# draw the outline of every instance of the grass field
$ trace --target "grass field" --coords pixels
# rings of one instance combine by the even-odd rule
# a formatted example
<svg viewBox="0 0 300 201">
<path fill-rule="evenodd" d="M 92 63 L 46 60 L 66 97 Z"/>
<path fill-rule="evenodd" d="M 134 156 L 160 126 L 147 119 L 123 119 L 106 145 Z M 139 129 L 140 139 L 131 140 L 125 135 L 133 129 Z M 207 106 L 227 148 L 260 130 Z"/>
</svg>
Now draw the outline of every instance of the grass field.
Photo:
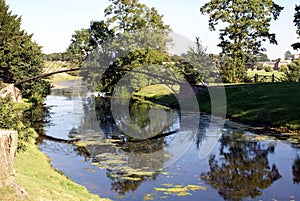
<svg viewBox="0 0 300 201">
<path fill-rule="evenodd" d="M 237 87 L 226 87 L 227 107 L 227 116 L 241 122 L 256 125 L 262 125 L 268 127 L 275 127 L 283 129 L 300 130 L 300 83 L 262 83 L 258 84 L 250 84 Z"/>
<path fill-rule="evenodd" d="M 277 81 L 278 81 L 284 78 L 284 74 L 285 73 L 276 71 L 270 72 L 266 72 L 263 70 L 259 71 L 249 71 L 247 72 L 247 76 L 253 80 L 254 80 L 254 77 L 256 73 L 258 76 L 258 81 L 265 82 L 271 82 L 272 80 L 272 75 L 274 74 L 276 82 Z"/>
<path fill-rule="evenodd" d="M 227 103 L 227 117 L 239 122 L 258 126 L 264 126 L 270 128 L 275 127 L 284 130 L 300 130 L 300 83 L 295 83 L 280 82 L 276 83 L 262 83 L 238 85 L 226 85 L 225 87 Z M 137 95 L 142 94 L 144 98 L 154 100 L 152 101 L 162 103 L 165 105 L 169 105 L 173 106 L 177 102 L 174 96 L 172 96 L 165 91 L 162 93 L 157 93 L 161 90 L 156 90 L 154 85 L 150 88 L 146 88 L 137 93 Z M 197 96 L 199 104 L 200 110 L 206 112 L 210 112 L 211 107 L 209 93 L 207 92 Z M 147 96 L 148 92 L 152 96 Z"/>
</svg>

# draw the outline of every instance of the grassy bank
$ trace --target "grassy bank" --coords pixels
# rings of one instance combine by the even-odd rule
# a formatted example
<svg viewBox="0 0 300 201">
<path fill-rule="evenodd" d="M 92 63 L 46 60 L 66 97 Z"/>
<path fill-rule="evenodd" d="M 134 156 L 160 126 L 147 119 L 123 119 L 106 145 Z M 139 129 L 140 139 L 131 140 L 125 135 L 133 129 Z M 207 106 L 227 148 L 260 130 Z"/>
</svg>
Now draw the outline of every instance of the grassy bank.
<svg viewBox="0 0 300 201">
<path fill-rule="evenodd" d="M 65 176 L 53 169 L 49 162 L 49 159 L 42 153 L 39 150 L 36 145 L 29 145 L 26 152 L 22 152 L 17 154 L 15 160 L 15 170 L 16 172 L 15 177 L 20 186 L 25 189 L 30 196 L 27 200 L 38 200 L 36 201 L 45 200 L 58 200 L 62 201 L 77 200 L 110 200 L 108 199 L 102 199 L 98 197 L 100 196 L 90 194 L 84 187 L 77 184 L 70 180 Z M 17 200 L 17 198 L 10 190 L 6 188 L 7 189 L 0 189 L 0 200 Z"/>
<path fill-rule="evenodd" d="M 232 85 L 233 86 L 228 85 L 225 87 L 227 102 L 227 117 L 239 122 L 257 126 L 264 126 L 268 128 L 277 128 L 283 130 L 300 130 L 300 83 L 260 83 L 258 84 Z M 155 87 L 152 86 L 152 94 L 149 98 L 143 89 L 136 95 L 158 102 L 162 102 L 166 105 L 172 105 L 176 104 L 176 99 L 169 94 L 167 95 L 158 94 L 154 96 L 155 91 Z M 205 92 L 197 97 L 201 111 L 210 112 L 210 100 L 209 93 Z M 165 101 L 165 96 L 170 97 Z"/>
<path fill-rule="evenodd" d="M 68 178 L 57 171 L 51 166 L 49 160 L 38 148 L 34 143 L 34 136 L 30 136 L 30 138 L 22 138 L 19 131 L 19 144 L 27 145 L 22 147 L 26 151 L 21 151 L 16 154 L 15 163 L 15 178 L 22 188 L 24 188 L 30 196 L 27 200 L 58 200 L 62 201 L 77 200 L 110 200 L 108 199 L 100 199 L 99 196 L 90 194 L 87 189 L 68 179 Z M 14 103 L 8 102 L 5 108 L 9 107 L 9 111 L 5 110 L 1 110 L 5 112 L 7 118 L 10 118 L 9 114 L 21 114 L 25 110 L 31 107 L 31 103 Z M 14 200 L 18 200 L 18 198 L 14 192 L 8 188 L 0 188 L 0 200 L 7 201 Z M 11 125 L 11 121 L 19 121 L 18 117 L 12 118 L 7 124 Z M 7 120 L 5 119 L 0 121 Z"/>
</svg>

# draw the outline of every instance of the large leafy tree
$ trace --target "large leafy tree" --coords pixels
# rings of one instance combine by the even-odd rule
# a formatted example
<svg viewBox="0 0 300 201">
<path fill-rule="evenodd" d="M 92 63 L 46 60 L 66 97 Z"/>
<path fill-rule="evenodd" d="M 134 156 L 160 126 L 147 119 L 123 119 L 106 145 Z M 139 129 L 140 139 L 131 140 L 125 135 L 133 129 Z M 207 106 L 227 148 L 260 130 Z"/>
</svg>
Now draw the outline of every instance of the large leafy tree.
<svg viewBox="0 0 300 201">
<path fill-rule="evenodd" d="M 110 29 L 109 29 L 107 24 L 103 21 L 91 21 L 90 23 L 90 27 L 86 29 L 83 28 L 79 30 L 76 30 L 74 34 L 72 36 L 71 42 L 69 46 L 66 51 L 68 56 L 72 63 L 79 65 L 80 65 L 85 57 L 91 52 L 100 48 L 101 44 L 105 41 L 114 36 L 114 32 Z"/>
<path fill-rule="evenodd" d="M 170 40 L 168 36 L 170 30 L 169 26 L 164 24 L 162 15 L 159 15 L 155 8 L 150 8 L 136 0 L 110 0 L 112 4 L 104 10 L 106 21 L 96 22 L 92 22 L 90 28 L 77 31 L 72 38 L 71 44 L 67 50 L 72 54 L 77 55 L 76 59 L 80 64 L 80 59 L 88 52 L 93 52 L 93 56 L 89 56 L 89 61 L 85 62 L 84 66 L 97 65 L 106 70 L 105 72 L 95 71 L 88 73 L 90 81 L 94 80 L 98 80 L 97 90 L 112 92 L 116 84 L 128 71 L 140 66 L 155 64 L 160 64 L 164 61 L 168 60 L 167 55 L 164 51 L 167 49 L 167 45 Z M 102 74 L 97 77 L 96 74 Z"/>
<path fill-rule="evenodd" d="M 122 33 L 127 32 L 131 32 L 136 30 L 145 29 L 157 29 L 168 30 L 169 26 L 164 24 L 162 19 L 163 15 L 158 14 L 158 12 L 154 7 L 150 8 L 136 0 L 110 0 L 111 4 L 106 8 L 104 12 L 106 17 L 108 17 L 107 22 L 116 32 L 120 32 Z"/>
<path fill-rule="evenodd" d="M 145 65 L 145 69 L 138 68 L 141 71 L 156 71 L 160 69 L 149 69 L 149 66 L 157 64 L 160 65 L 165 61 L 169 60 L 168 56 L 165 51 L 167 48 L 167 43 L 171 41 L 167 34 L 170 32 L 170 27 L 163 22 L 163 16 L 159 14 L 155 8 L 150 8 L 136 0 L 111 0 L 111 5 L 106 8 L 104 12 L 107 18 L 106 22 L 115 33 L 115 37 L 113 42 L 110 45 L 114 52 L 117 52 L 116 57 L 116 61 L 109 67 L 114 69 L 114 73 L 109 73 L 110 70 L 106 71 L 100 82 L 99 89 L 107 91 L 112 91 L 120 79 L 125 75 L 127 70 L 128 71 Z M 131 87 L 137 89 L 143 85 L 154 84 L 156 81 L 152 82 L 150 77 L 137 73 L 132 75 L 130 79 Z"/>
<path fill-rule="evenodd" d="M 299 35 L 298 40 L 300 37 L 300 5 L 295 5 L 295 10 L 294 19 L 293 23 L 294 21 L 296 28 L 297 26 L 297 31 L 295 32 Z M 296 50 L 300 49 L 300 42 L 299 42 L 292 44 L 292 47 Z"/>
<path fill-rule="evenodd" d="M 41 47 L 32 41 L 32 35 L 27 34 L 25 31 L 20 29 L 21 23 L 21 18 L 16 15 L 13 15 L 8 6 L 6 5 L 4 0 L 0 0 L 0 81 L 7 83 L 15 83 L 24 79 L 30 77 L 38 75 L 42 73 L 42 68 L 43 56 L 41 51 Z M 32 82 L 25 83 L 19 86 L 22 90 L 23 96 L 28 97 L 34 97 L 36 98 L 42 95 L 46 95 L 49 91 L 49 82 L 42 80 L 30 81 Z"/>
<path fill-rule="evenodd" d="M 283 8 L 271 0 L 212 0 L 200 8 L 200 13 L 209 15 L 209 27 L 211 31 L 215 31 L 217 26 L 221 23 L 219 38 L 222 41 L 217 45 L 222 48 L 222 54 L 228 55 L 230 59 L 227 62 L 220 65 L 220 72 L 223 76 L 224 81 L 229 82 L 242 82 L 246 77 L 246 72 L 245 63 L 247 59 L 247 55 L 252 54 L 254 55 L 265 50 L 261 44 L 267 40 L 272 44 L 277 44 L 276 38 L 274 33 L 270 33 L 270 22 L 277 19 L 280 13 Z"/>
</svg>

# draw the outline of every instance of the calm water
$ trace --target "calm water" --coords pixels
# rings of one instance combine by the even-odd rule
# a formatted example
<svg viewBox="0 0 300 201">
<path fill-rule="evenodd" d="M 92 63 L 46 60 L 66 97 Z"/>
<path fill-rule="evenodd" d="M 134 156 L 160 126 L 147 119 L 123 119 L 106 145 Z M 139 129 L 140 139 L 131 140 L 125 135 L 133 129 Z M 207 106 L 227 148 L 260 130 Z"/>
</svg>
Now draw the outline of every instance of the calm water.
<svg viewBox="0 0 300 201">
<path fill-rule="evenodd" d="M 41 140 L 40 149 L 51 158 L 53 166 L 61 171 L 71 179 L 87 188 L 90 192 L 116 200 L 258 200 L 300 200 L 300 151 L 298 138 L 284 141 L 282 136 L 277 134 L 265 133 L 258 129 L 226 121 L 224 128 L 212 120 L 210 116 L 202 115 L 196 129 L 193 127 L 197 114 L 190 113 L 182 116 L 178 111 L 164 109 L 144 103 L 136 102 L 131 104 L 130 114 L 133 123 L 139 127 L 132 127 L 134 133 L 142 130 L 141 134 L 157 132 L 161 130 L 159 137 L 148 140 L 141 140 L 123 135 L 119 128 L 124 129 L 124 125 L 117 120 L 113 121 L 110 109 L 110 99 L 99 99 L 95 102 L 91 99 L 83 99 L 66 91 L 60 94 L 56 91 L 47 97 L 45 104 L 51 108 L 51 114 L 50 123 L 45 124 L 45 134 L 60 139 L 81 139 L 78 143 L 82 148 L 72 144 L 47 139 Z M 191 123 L 181 128 L 183 121 Z M 91 106 L 96 109 L 90 110 Z M 124 121 L 128 120 L 126 115 Z"/>
</svg>

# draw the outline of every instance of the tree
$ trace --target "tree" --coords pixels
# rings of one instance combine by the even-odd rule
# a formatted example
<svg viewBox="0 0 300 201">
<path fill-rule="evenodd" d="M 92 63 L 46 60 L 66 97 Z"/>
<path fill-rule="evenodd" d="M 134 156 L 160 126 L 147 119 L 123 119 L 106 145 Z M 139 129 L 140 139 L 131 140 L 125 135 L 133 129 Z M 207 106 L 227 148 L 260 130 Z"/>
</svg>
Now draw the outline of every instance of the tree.
<svg viewBox="0 0 300 201">
<path fill-rule="evenodd" d="M 245 80 L 246 76 L 246 72 L 245 63 L 247 59 L 247 55 L 251 54 L 255 55 L 266 50 L 262 46 L 262 42 L 264 42 L 268 39 L 271 44 L 277 44 L 276 38 L 274 33 L 270 33 L 270 23 L 272 19 L 276 20 L 278 17 L 283 7 L 276 4 L 271 0 L 263 0 L 259 1 L 255 0 L 212 0 L 200 8 L 200 12 L 203 14 L 209 14 L 209 27 L 211 31 L 215 31 L 218 24 L 222 21 L 222 27 L 220 30 L 219 39 L 222 41 L 217 45 L 222 48 L 222 53 L 230 57 L 230 59 L 225 63 L 219 66 L 220 72 L 223 76 L 224 81 L 229 82 L 241 82 Z"/>
<path fill-rule="evenodd" d="M 267 54 L 261 52 L 257 54 L 254 56 L 254 61 L 257 62 L 261 62 L 270 61 L 270 60 L 267 55 Z"/>
<path fill-rule="evenodd" d="M 293 22 L 294 22 L 296 27 L 297 27 L 296 33 L 299 35 L 298 39 L 300 39 L 300 5 L 295 5 L 295 11 L 294 18 Z M 300 49 L 300 42 L 295 42 L 297 43 L 292 44 L 293 49 L 296 50 Z"/>
<path fill-rule="evenodd" d="M 5 4 L 4 0 L 0 0 L 0 25 L 1 29 L 0 34 L 0 81 L 7 83 L 15 83 L 24 79 L 30 77 L 38 75 L 42 73 L 42 66 L 43 56 L 41 51 L 41 47 L 34 42 L 32 42 L 32 35 L 28 35 L 25 31 L 20 29 L 21 22 L 21 18 L 16 15 L 13 15 L 11 11 L 9 11 L 9 7 Z M 50 83 L 44 80 L 37 80 L 25 83 L 20 86 L 23 96 L 30 98 L 35 98 L 47 95 L 49 93 Z"/>
<path fill-rule="evenodd" d="M 291 52 L 290 51 L 286 51 L 284 54 L 284 59 L 287 60 L 292 60 L 293 58 L 293 56 Z"/>
<path fill-rule="evenodd" d="M 164 15 L 159 15 L 156 9 L 152 7 L 152 8 L 147 7 L 146 5 L 141 3 L 137 0 L 111 0 L 111 5 L 106 8 L 104 12 L 106 17 L 108 17 L 107 22 L 116 33 L 132 32 L 132 31 L 144 29 L 155 29 L 168 30 L 171 28 L 167 25 L 165 25 L 162 19 Z"/>
<path fill-rule="evenodd" d="M 108 40 L 108 39 L 113 37 L 114 35 L 113 31 L 108 28 L 107 24 L 103 21 L 91 21 L 90 23 L 90 27 L 87 29 L 82 28 L 81 30 L 77 30 L 76 29 L 75 34 L 72 35 L 71 43 L 67 49 L 67 54 L 73 64 L 74 63 L 80 65 L 85 57 L 91 52 L 98 49 L 104 41 Z"/>
<path fill-rule="evenodd" d="M 295 82 L 300 82 L 300 59 L 296 59 L 298 60 L 294 60 L 292 63 L 288 64 L 288 70 L 289 71 L 285 72 L 285 77 L 286 81 Z"/>
<path fill-rule="evenodd" d="M 95 65 L 100 66 L 106 72 L 95 71 L 87 73 L 91 82 L 98 79 L 98 85 L 96 89 L 101 91 L 112 92 L 119 80 L 130 70 L 145 65 L 160 64 L 164 61 L 168 60 L 165 50 L 167 49 L 167 43 L 170 42 L 169 34 L 170 30 L 169 26 L 164 24 L 162 17 L 155 8 L 150 8 L 136 0 L 111 0 L 111 5 L 106 8 L 104 12 L 107 18 L 106 22 L 102 21 L 97 26 L 91 26 L 91 28 L 75 34 L 73 38 L 78 37 L 81 33 L 85 46 L 85 51 L 93 51 L 93 55 L 85 65 Z M 80 40 L 74 39 L 70 45 L 79 47 Z M 80 55 L 80 51 L 77 47 L 77 55 Z M 70 46 L 70 49 L 76 49 Z M 95 75 L 103 74 L 100 76 Z M 140 76 L 135 76 L 138 77 L 143 78 Z"/>
<path fill-rule="evenodd" d="M 185 53 L 181 55 L 184 59 L 184 61 L 180 61 L 176 64 L 183 67 L 181 68 L 180 68 L 185 76 L 185 79 L 190 83 L 194 84 L 205 81 L 205 82 L 210 81 L 214 81 L 215 73 L 214 69 L 215 65 L 212 58 L 206 53 L 207 47 L 204 47 L 199 37 L 196 37 L 195 46 L 188 49 L 187 53 Z"/>
</svg>

